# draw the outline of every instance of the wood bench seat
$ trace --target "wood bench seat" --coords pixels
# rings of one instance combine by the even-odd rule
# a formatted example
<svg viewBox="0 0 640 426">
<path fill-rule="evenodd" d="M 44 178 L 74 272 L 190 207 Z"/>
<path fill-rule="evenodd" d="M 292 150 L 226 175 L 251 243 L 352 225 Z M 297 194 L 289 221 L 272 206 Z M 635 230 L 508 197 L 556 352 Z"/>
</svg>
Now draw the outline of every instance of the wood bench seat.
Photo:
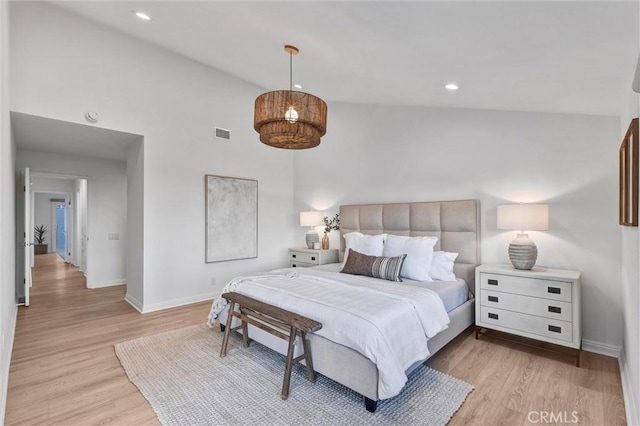
<svg viewBox="0 0 640 426">
<path fill-rule="evenodd" d="M 308 380 L 315 383 L 315 379 L 308 333 L 321 329 L 323 325 L 319 322 L 303 316 L 235 292 L 223 293 L 222 297 L 230 302 L 230 306 L 225 328 L 220 357 L 226 356 L 229 332 L 242 327 L 243 341 L 244 348 L 248 346 L 248 324 L 255 326 L 271 334 L 288 341 L 288 347 L 281 398 L 288 399 L 291 372 L 293 364 L 303 359 L 305 360 Z M 303 354 L 298 357 L 293 357 L 296 338 L 300 334 L 303 344 Z M 233 316 L 241 319 L 241 325 L 232 329 L 231 325 Z M 234 310 L 237 303 L 238 311 Z"/>
</svg>

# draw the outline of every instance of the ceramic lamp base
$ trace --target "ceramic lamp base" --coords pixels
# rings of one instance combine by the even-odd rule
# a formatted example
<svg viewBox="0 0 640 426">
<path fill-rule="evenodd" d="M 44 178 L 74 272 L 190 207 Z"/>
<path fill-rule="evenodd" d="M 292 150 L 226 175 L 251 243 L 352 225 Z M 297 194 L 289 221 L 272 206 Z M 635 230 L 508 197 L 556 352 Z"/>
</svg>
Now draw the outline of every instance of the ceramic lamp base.
<svg viewBox="0 0 640 426">
<path fill-rule="evenodd" d="M 307 246 L 310 250 L 314 248 L 314 243 L 319 243 L 320 241 L 319 234 L 314 230 L 309 230 L 306 234 L 305 238 Z"/>
<path fill-rule="evenodd" d="M 536 263 L 538 251 L 537 252 L 537 247 L 533 241 L 529 239 L 527 234 L 518 234 L 518 237 L 511 242 L 508 249 L 509 257 L 514 268 L 522 270 L 531 270 Z"/>
</svg>

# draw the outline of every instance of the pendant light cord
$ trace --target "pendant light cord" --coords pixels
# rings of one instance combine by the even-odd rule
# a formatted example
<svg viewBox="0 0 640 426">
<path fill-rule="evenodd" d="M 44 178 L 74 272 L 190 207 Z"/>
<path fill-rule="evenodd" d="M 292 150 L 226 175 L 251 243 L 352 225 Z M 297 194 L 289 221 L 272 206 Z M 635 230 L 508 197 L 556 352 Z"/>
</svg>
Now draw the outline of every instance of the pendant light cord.
<svg viewBox="0 0 640 426">
<path fill-rule="evenodd" d="M 290 92 L 292 92 L 292 59 L 293 53 L 292 51 L 288 52 L 290 53 Z"/>
</svg>

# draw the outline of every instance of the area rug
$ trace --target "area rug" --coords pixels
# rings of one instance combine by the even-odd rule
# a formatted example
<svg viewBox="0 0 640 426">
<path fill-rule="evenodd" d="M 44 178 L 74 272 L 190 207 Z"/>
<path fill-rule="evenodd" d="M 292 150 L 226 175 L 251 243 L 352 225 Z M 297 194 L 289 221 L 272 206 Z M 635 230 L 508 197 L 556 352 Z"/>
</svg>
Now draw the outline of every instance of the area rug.
<svg viewBox="0 0 640 426">
<path fill-rule="evenodd" d="M 470 384 L 424 366 L 419 367 L 410 377 L 409 381 L 399 396 L 379 402 L 376 413 L 370 413 L 365 410 L 362 396 L 318 373 L 315 385 L 307 380 L 305 367 L 297 363 L 292 373 L 289 399 L 283 401 L 280 397 L 285 361 L 285 357 L 255 342 L 245 349 L 238 336 L 230 337 L 228 353 L 223 359 L 219 357 L 223 333 L 201 324 L 114 345 L 115 351 L 130 380 L 138 387 L 164 425 L 445 425 L 462 404 L 473 388 Z"/>
</svg>

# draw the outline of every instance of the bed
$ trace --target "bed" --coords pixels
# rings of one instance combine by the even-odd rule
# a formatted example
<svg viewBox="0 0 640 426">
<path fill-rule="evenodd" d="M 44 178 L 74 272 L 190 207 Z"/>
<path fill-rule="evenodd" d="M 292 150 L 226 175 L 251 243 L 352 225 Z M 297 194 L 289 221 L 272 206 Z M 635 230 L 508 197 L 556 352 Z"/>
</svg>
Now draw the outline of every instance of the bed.
<svg viewBox="0 0 640 426">
<path fill-rule="evenodd" d="M 436 325 L 435 330 L 431 330 L 421 354 L 402 372 L 390 373 L 384 363 L 370 353 L 361 349 L 353 349 L 335 336 L 347 333 L 340 332 L 331 334 L 329 325 L 309 336 L 315 371 L 342 384 L 364 396 L 365 406 L 368 411 L 375 411 L 379 400 L 395 395 L 410 373 L 474 322 L 474 309 L 475 267 L 480 264 L 480 243 L 479 200 L 452 201 L 356 205 L 345 205 L 340 207 L 341 237 L 347 233 L 358 232 L 367 235 L 389 234 L 401 236 L 420 237 L 432 236 L 439 238 L 433 250 L 459 253 L 453 267 L 456 281 L 447 282 L 419 283 L 404 279 L 396 291 L 403 294 L 415 290 L 415 299 L 428 300 L 429 292 L 423 288 L 432 289 L 445 309 L 446 326 Z M 344 286 L 356 285 L 361 278 L 338 273 L 341 267 L 339 263 L 309 268 L 285 268 L 260 277 L 256 276 L 250 279 L 258 286 L 273 280 L 274 275 L 293 280 L 305 280 L 326 285 L 331 277 L 346 279 Z M 250 325 L 249 338 L 286 355 L 287 346 L 286 342 Z M 218 298 L 218 314 L 210 315 L 209 324 L 217 317 L 223 325 L 227 315 Z M 403 333 L 408 326 L 401 319 L 384 327 Z M 260 299 L 271 291 L 264 285 L 265 289 L 252 288 L 248 295 Z M 378 282 L 371 285 L 382 290 L 392 287 L 378 279 L 370 278 Z M 234 283 L 242 283 L 248 280 L 244 277 L 228 284 L 225 288 L 237 290 Z M 317 287 L 316 295 L 327 295 L 327 291 Z M 345 248 L 345 239 L 341 238 L 341 259 Z M 302 310 L 305 306 L 302 300 L 293 307 Z M 324 316 L 325 320 L 332 321 L 332 316 Z M 312 318 L 312 314 L 298 312 Z"/>
</svg>

